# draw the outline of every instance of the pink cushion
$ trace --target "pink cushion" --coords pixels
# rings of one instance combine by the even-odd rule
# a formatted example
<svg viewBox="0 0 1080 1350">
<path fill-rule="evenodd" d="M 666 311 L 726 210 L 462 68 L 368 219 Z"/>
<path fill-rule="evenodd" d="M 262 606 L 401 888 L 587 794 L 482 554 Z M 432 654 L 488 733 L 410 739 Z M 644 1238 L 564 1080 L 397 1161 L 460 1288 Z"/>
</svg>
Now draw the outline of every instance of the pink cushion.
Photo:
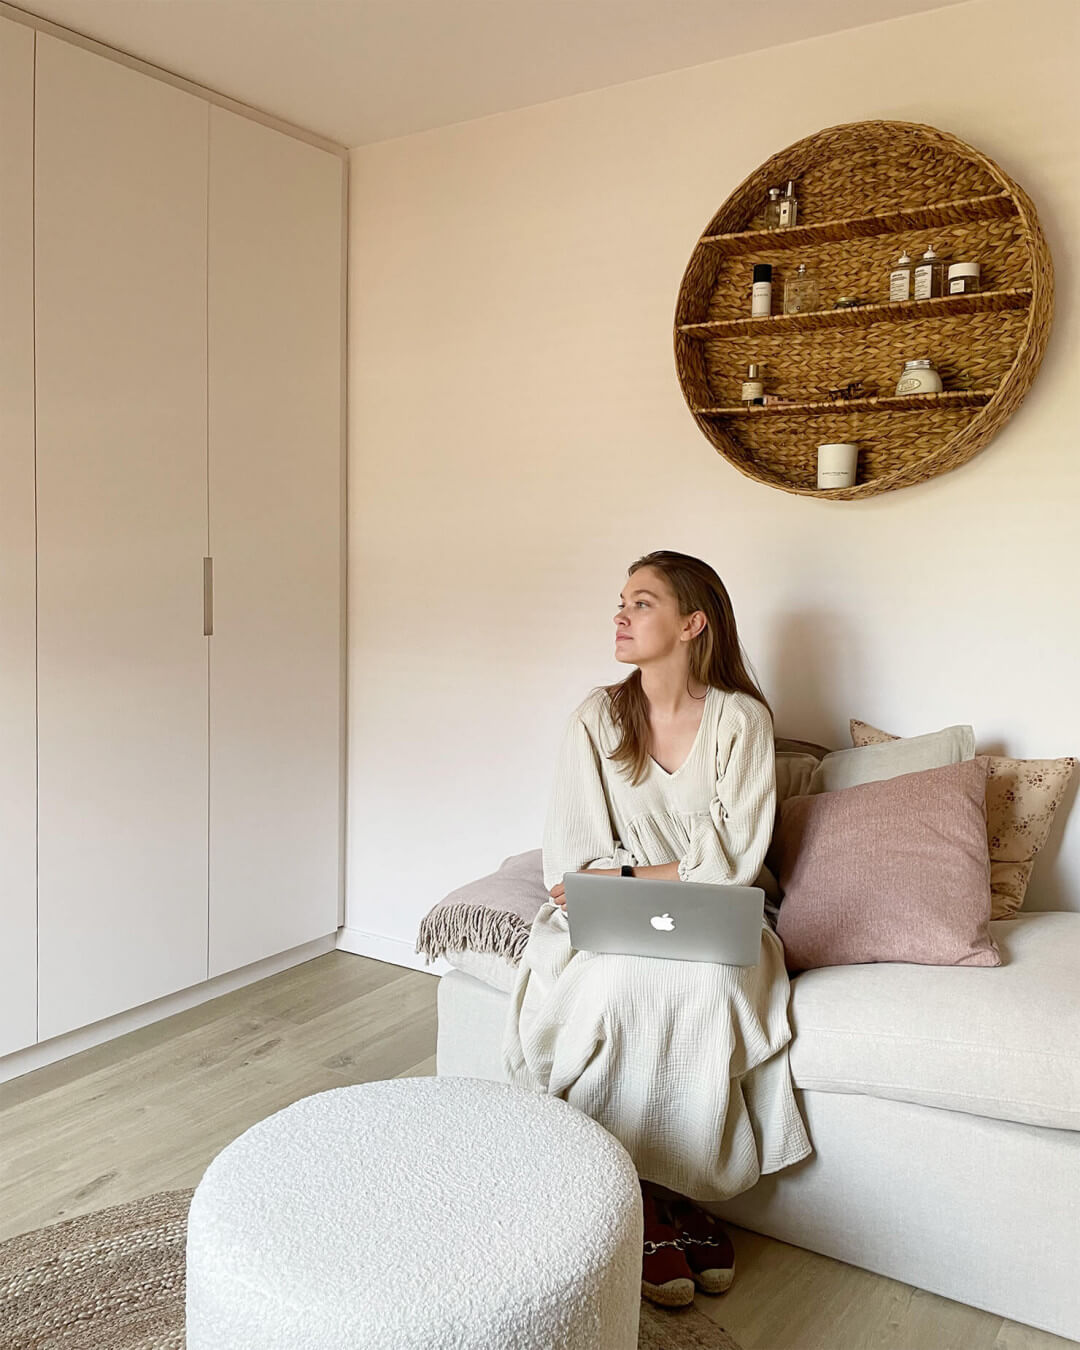
<svg viewBox="0 0 1080 1350">
<path fill-rule="evenodd" d="M 989 759 L 984 757 L 836 791 L 790 798 L 782 804 L 778 844 L 779 876 L 784 895 L 776 930 L 784 945 L 789 972 L 826 966 L 874 962 L 903 962 L 936 965 L 998 966 L 1001 958 L 989 929 L 991 900 L 984 800 Z"/>
</svg>

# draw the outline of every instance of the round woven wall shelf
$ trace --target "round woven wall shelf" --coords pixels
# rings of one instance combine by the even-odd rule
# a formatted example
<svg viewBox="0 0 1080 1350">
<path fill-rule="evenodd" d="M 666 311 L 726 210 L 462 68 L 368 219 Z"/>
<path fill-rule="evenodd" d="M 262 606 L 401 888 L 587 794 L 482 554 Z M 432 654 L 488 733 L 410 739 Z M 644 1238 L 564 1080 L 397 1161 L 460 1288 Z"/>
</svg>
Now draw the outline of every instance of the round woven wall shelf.
<svg viewBox="0 0 1080 1350">
<path fill-rule="evenodd" d="M 908 122 L 872 121 L 831 127 L 787 147 L 749 176 L 716 212 L 690 258 L 680 289 L 675 320 L 675 359 L 682 390 L 699 428 L 720 454 L 755 481 L 797 494 L 849 501 L 913 485 L 961 465 L 982 449 L 1016 409 L 1035 378 L 1047 342 L 1053 310 L 1053 266 L 1034 206 L 1024 191 L 989 158 L 945 131 Z M 946 261 L 979 261 L 981 287 L 976 293 L 889 302 L 889 274 L 902 250 L 917 260 L 930 245 Z M 852 441 L 860 445 L 857 478 L 852 488 L 817 489 L 817 445 Z M 932 358 L 943 380 L 943 393 L 896 396 L 895 389 L 906 359 Z M 795 179 L 799 213 L 793 228 L 764 229 L 767 188 Z M 818 283 L 820 300 L 810 312 L 783 314 L 784 283 L 802 264 Z M 773 265 L 772 316 L 750 318 L 752 271 L 756 262 Z M 751 362 L 763 366 L 766 392 L 787 401 L 749 408 L 740 403 L 742 381 Z M 839 400 L 832 391 L 860 382 L 856 396 Z M 840 296 L 855 297 L 858 306 L 836 310 L 832 302 Z"/>
</svg>

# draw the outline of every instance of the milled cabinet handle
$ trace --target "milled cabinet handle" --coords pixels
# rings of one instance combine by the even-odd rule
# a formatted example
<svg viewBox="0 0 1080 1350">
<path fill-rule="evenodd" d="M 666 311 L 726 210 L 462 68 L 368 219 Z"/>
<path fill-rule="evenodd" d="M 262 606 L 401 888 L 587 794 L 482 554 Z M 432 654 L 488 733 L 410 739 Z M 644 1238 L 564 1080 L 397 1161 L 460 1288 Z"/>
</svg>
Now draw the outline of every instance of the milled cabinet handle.
<svg viewBox="0 0 1080 1350">
<path fill-rule="evenodd" d="M 203 557 L 203 594 L 204 616 L 204 636 L 211 636 L 213 632 L 213 557 Z"/>
</svg>

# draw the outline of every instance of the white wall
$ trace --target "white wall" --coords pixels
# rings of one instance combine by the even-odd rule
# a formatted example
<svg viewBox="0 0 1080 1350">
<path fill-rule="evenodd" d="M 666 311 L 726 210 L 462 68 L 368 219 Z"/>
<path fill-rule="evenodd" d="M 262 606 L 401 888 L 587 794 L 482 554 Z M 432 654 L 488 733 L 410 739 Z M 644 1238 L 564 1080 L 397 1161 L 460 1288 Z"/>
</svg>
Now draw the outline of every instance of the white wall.
<svg viewBox="0 0 1080 1350">
<path fill-rule="evenodd" d="M 1079 92 L 1080 6 L 1075 0 L 974 0 L 971 4 L 774 49 L 354 151 L 352 156 L 350 424 L 350 732 L 346 926 L 384 938 L 379 954 L 407 960 L 420 917 L 450 889 L 491 870 L 507 855 L 539 845 L 557 737 L 569 712 L 593 684 L 629 673 L 611 657 L 612 613 L 630 561 L 648 550 L 668 547 L 706 557 L 728 582 L 744 642 L 777 713 L 777 733 L 845 746 L 849 715 L 906 735 L 971 721 L 980 749 L 1038 758 L 1080 753 L 1080 642 L 1074 601 L 1080 486 L 1075 377 L 1078 328 L 1076 245 L 1080 215 Z M 1048 353 L 1032 392 L 1002 434 L 966 466 L 923 485 L 851 504 L 799 498 L 748 481 L 714 452 L 686 411 L 674 367 L 670 327 L 680 278 L 698 235 L 735 184 L 778 149 L 825 126 L 874 117 L 926 122 L 957 134 L 994 158 L 1034 197 L 1056 263 L 1057 313 Z M 1080 812 L 1073 790 L 1037 866 L 1028 907 L 1080 909 Z"/>
</svg>

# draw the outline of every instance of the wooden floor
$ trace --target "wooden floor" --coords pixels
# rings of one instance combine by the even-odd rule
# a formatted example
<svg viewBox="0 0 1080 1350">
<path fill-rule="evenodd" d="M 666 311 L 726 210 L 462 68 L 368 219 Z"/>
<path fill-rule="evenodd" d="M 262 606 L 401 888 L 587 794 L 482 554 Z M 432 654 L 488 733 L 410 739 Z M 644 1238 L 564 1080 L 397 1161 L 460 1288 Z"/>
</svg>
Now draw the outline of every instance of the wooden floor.
<svg viewBox="0 0 1080 1350">
<path fill-rule="evenodd" d="M 0 1086 L 0 1238 L 162 1189 L 196 1185 L 212 1156 L 248 1126 L 301 1097 L 342 1084 L 434 1073 L 437 977 L 334 951 L 275 976 Z M 733 1226 L 737 1274 L 731 1290 L 719 1297 L 698 1296 L 698 1306 L 749 1350 L 1047 1350 L 1076 1344 Z"/>
</svg>

